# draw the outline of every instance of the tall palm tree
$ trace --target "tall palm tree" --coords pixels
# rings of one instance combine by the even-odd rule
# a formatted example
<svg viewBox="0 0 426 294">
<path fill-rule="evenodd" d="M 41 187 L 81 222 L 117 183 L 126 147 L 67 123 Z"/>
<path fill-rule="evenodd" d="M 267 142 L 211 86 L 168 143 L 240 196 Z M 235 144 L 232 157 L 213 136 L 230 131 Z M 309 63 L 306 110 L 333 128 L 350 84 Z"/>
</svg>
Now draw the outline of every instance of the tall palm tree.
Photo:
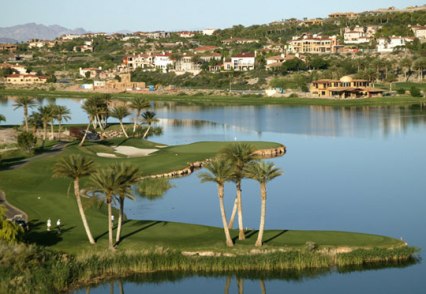
<svg viewBox="0 0 426 294">
<path fill-rule="evenodd" d="M 134 197 L 130 190 L 131 186 L 137 183 L 141 178 L 141 174 L 138 168 L 130 165 L 120 164 L 122 165 L 115 165 L 113 168 L 115 172 L 119 175 L 119 181 L 118 185 L 119 189 L 118 194 L 118 198 L 120 206 L 118 224 L 116 236 L 116 245 L 120 241 L 121 235 L 121 231 L 124 214 L 124 204 L 125 198 L 134 199 Z"/>
<path fill-rule="evenodd" d="M 96 116 L 96 106 L 91 103 L 91 100 L 87 99 L 84 103 L 82 107 L 85 112 L 87 113 L 89 121 L 83 136 L 81 141 L 79 145 L 80 147 L 83 146 L 85 140 L 89 131 L 90 127 L 94 121 Z"/>
<path fill-rule="evenodd" d="M 136 111 L 136 116 L 134 120 L 133 131 L 133 135 L 135 134 L 138 123 L 139 120 L 143 109 L 148 108 L 150 105 L 149 101 L 142 97 L 138 96 L 131 101 L 130 108 Z"/>
<path fill-rule="evenodd" d="M 127 107 L 128 106 L 122 105 L 118 106 L 117 106 L 111 109 L 110 114 L 111 116 L 116 118 L 118 119 L 122 130 L 126 138 L 128 138 L 128 135 L 124 127 L 123 123 L 123 119 L 128 116 L 130 115 L 130 113 Z"/>
<path fill-rule="evenodd" d="M 147 136 L 152 124 L 159 121 L 155 116 L 156 116 L 155 112 L 149 111 L 147 111 L 142 114 L 143 121 L 147 124 L 148 124 L 148 127 L 146 131 L 143 136 L 143 139 L 147 138 L 145 137 Z"/>
<path fill-rule="evenodd" d="M 26 131 L 28 132 L 28 109 L 31 108 L 35 107 L 37 104 L 34 98 L 32 97 L 27 97 L 23 96 L 25 97 L 18 97 L 14 105 L 14 110 L 18 109 L 19 108 L 23 108 L 24 112 L 25 130 Z"/>
<path fill-rule="evenodd" d="M 247 165 L 244 170 L 246 177 L 253 179 L 259 182 L 260 186 L 261 198 L 261 213 L 259 229 L 258 237 L 255 246 L 262 246 L 262 242 L 265 224 L 266 208 L 266 202 L 267 194 L 266 187 L 266 183 L 281 175 L 284 173 L 271 162 L 253 162 Z"/>
<path fill-rule="evenodd" d="M 28 120 L 29 126 L 30 126 L 34 129 L 32 131 L 33 135 L 35 135 L 37 131 L 37 129 L 43 126 L 43 122 L 42 122 L 40 113 L 36 112 L 34 112 L 29 116 Z"/>
<path fill-rule="evenodd" d="M 94 172 L 95 172 L 95 168 L 94 161 L 85 157 L 77 155 L 72 155 L 67 157 L 62 158 L 59 162 L 56 163 L 53 169 L 53 173 L 54 177 L 67 177 L 72 179 L 74 183 L 74 194 L 76 198 L 77 204 L 84 228 L 88 237 L 90 244 L 95 244 L 95 241 L 90 230 L 85 214 L 80 195 L 80 187 L 79 182 L 81 178 L 88 176 Z"/>
<path fill-rule="evenodd" d="M 54 104 L 50 104 L 45 107 L 47 107 L 49 112 L 50 112 L 50 126 L 51 130 L 50 139 L 53 140 L 54 138 L 54 121 L 56 117 L 55 113 L 56 109 L 56 105 Z"/>
<path fill-rule="evenodd" d="M 65 106 L 60 105 L 56 105 L 54 111 L 54 116 L 55 118 L 58 122 L 58 139 L 60 139 L 60 137 L 62 129 L 62 121 L 67 121 L 70 119 L 71 119 L 70 113 L 70 109 Z"/>
<path fill-rule="evenodd" d="M 231 162 L 234 167 L 234 171 L 233 180 L 236 185 L 236 199 L 234 205 L 233 212 L 231 218 L 229 222 L 229 228 L 232 228 L 233 223 L 235 215 L 235 211 L 239 212 L 238 213 L 239 235 L 239 240 L 243 240 L 245 239 L 243 223 L 242 206 L 242 197 L 241 182 L 244 177 L 244 167 L 249 163 L 255 160 L 256 158 L 254 154 L 255 149 L 252 145 L 245 143 L 233 143 L 221 151 L 222 157 Z"/>
<path fill-rule="evenodd" d="M 94 190 L 105 194 L 105 199 L 107 204 L 108 212 L 108 233 L 109 249 L 114 250 L 113 238 L 112 225 L 113 227 L 111 216 L 112 218 L 112 205 L 113 197 L 119 193 L 122 188 L 120 186 L 120 180 L 119 175 L 116 171 L 114 167 L 107 167 L 109 168 L 99 170 L 95 173 L 91 175 L 90 180 Z"/>
<path fill-rule="evenodd" d="M 50 122 L 51 122 L 53 115 L 51 106 L 39 106 L 38 109 L 37 109 L 41 119 L 43 127 L 43 142 L 46 140 L 47 136 L 47 127 Z"/>
<path fill-rule="evenodd" d="M 232 248 L 233 244 L 229 231 L 224 204 L 224 186 L 225 182 L 231 180 L 233 173 L 233 167 L 230 162 L 222 159 L 217 159 L 207 164 L 206 169 L 210 172 L 200 173 L 199 177 L 203 183 L 206 182 L 215 182 L 217 185 L 221 216 L 225 235 L 226 239 L 226 245 Z"/>
</svg>

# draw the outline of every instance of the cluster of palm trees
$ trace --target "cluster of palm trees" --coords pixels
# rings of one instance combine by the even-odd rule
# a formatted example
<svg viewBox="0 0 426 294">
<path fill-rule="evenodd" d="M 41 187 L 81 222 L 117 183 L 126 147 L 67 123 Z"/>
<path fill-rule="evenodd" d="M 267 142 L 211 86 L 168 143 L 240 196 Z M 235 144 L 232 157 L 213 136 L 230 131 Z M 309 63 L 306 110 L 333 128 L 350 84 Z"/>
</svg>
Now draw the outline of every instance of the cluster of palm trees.
<svg viewBox="0 0 426 294">
<path fill-rule="evenodd" d="M 22 108 L 24 113 L 24 131 L 28 133 L 30 124 L 33 128 L 33 133 L 35 133 L 40 125 L 43 129 L 43 142 L 47 139 L 48 127 L 50 125 L 50 140 L 55 138 L 54 128 L 55 120 L 58 124 L 58 139 L 60 139 L 60 135 L 62 131 L 62 122 L 67 121 L 71 118 L 70 115 L 70 110 L 65 106 L 58 105 L 54 104 L 43 105 L 39 105 L 36 111 L 29 115 L 29 109 L 36 107 L 38 104 L 35 98 L 23 96 L 24 97 L 18 97 L 14 105 L 14 110 Z"/>
<path fill-rule="evenodd" d="M 243 221 L 242 198 L 242 179 L 247 178 L 258 181 L 260 185 L 261 205 L 261 213 L 258 237 L 254 246 L 262 246 L 263 235 L 265 225 L 267 192 L 266 187 L 267 182 L 281 175 L 282 171 L 271 162 L 265 162 L 256 157 L 254 153 L 255 149 L 252 145 L 244 143 L 234 143 L 225 148 L 217 158 L 210 162 L 205 166 L 208 171 L 200 174 L 199 176 L 202 182 L 215 182 L 217 185 L 221 216 L 226 240 L 226 245 L 232 248 L 233 244 L 229 230 L 233 227 L 234 217 L 238 210 L 239 241 L 245 239 Z M 236 188 L 236 197 L 233 210 L 229 222 L 227 220 L 224 204 L 224 184 L 229 181 L 235 182 Z"/>
<path fill-rule="evenodd" d="M 90 176 L 90 184 L 92 188 L 88 189 L 94 193 L 102 193 L 107 204 L 108 212 L 107 221 L 108 219 L 108 241 L 109 247 L 112 251 L 120 241 L 121 237 L 121 231 L 124 214 L 124 200 L 127 198 L 133 199 L 133 195 L 131 190 L 131 186 L 137 183 L 141 178 L 141 173 L 138 168 L 127 164 L 120 164 L 116 163 L 102 169 L 97 169 L 93 160 L 83 156 L 77 155 L 72 155 L 63 158 L 54 165 L 53 172 L 53 177 L 67 177 L 73 180 L 74 186 L 74 193 L 82 222 L 90 244 L 95 244 L 95 240 L 91 232 L 84 210 L 81 199 L 80 190 L 80 179 Z M 119 215 L 115 243 L 113 241 L 112 203 L 115 198 L 119 203 Z"/>
<path fill-rule="evenodd" d="M 149 101 L 142 97 L 136 97 L 130 101 L 125 101 L 112 107 L 110 106 L 112 103 L 110 94 L 105 94 L 100 96 L 95 96 L 85 100 L 83 106 L 83 110 L 87 113 L 89 122 L 83 137 L 79 145 L 82 146 L 91 127 L 96 130 L 99 129 L 102 134 L 107 126 L 107 120 L 109 116 L 118 119 L 120 126 L 125 137 L 128 138 L 129 136 L 127 131 L 123 124 L 123 120 L 130 115 L 132 110 L 135 112 L 135 115 L 133 124 L 132 135 L 136 136 L 138 129 L 141 128 L 141 123 L 146 123 L 148 127 L 143 136 L 144 140 L 148 134 L 152 124 L 159 120 L 155 117 L 156 113 L 148 110 L 144 112 L 142 111 L 150 107 Z"/>
</svg>

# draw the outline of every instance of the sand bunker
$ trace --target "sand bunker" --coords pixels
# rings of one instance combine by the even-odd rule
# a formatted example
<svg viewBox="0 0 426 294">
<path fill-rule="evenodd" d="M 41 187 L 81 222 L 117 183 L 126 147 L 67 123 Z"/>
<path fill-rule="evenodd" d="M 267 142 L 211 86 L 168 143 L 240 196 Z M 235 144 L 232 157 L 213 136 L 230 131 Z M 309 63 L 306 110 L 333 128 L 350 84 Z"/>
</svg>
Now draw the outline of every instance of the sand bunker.
<svg viewBox="0 0 426 294">
<path fill-rule="evenodd" d="M 129 157 L 135 157 L 146 156 L 154 152 L 158 151 L 158 149 L 142 149 L 134 147 L 128 146 L 118 146 L 113 148 L 117 151 L 117 153 L 123 154 Z"/>
<path fill-rule="evenodd" d="M 97 156 L 101 157 L 112 158 L 116 158 L 117 156 L 113 154 L 107 153 L 96 153 Z"/>
</svg>

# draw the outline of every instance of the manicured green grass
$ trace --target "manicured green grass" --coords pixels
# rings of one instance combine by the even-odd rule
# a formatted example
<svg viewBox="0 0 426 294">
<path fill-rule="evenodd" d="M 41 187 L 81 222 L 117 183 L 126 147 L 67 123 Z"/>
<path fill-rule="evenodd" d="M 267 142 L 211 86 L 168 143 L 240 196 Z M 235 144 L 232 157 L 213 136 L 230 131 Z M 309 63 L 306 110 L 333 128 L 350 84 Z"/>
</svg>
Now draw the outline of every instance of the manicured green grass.
<svg viewBox="0 0 426 294">
<path fill-rule="evenodd" d="M 171 101 L 185 104 L 202 105 L 264 105 L 268 104 L 275 105 L 313 105 L 336 106 L 377 106 L 400 105 L 408 105 L 422 103 L 426 103 L 426 98 L 416 98 L 408 96 L 388 97 L 357 99 L 344 99 L 340 100 L 332 99 L 308 98 L 279 98 L 252 96 L 212 96 L 208 95 L 188 96 L 168 95 L 146 94 L 119 93 L 111 95 L 115 98 L 130 98 L 138 96 L 142 96 L 151 101 Z M 37 96 L 57 98 L 61 97 L 74 98 L 84 98 L 96 95 L 96 93 L 58 91 L 24 90 L 9 90 L 0 90 L 0 95 L 20 95 Z M 419 86 L 424 84 L 415 84 Z"/>
</svg>

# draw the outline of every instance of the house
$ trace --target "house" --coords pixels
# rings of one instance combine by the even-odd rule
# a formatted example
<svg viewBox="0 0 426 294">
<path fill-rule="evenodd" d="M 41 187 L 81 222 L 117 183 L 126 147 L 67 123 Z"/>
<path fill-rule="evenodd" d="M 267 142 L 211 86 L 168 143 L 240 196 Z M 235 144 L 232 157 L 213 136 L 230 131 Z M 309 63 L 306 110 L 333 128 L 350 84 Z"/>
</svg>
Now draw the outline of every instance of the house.
<svg viewBox="0 0 426 294">
<path fill-rule="evenodd" d="M 212 36 L 216 30 L 217 29 L 203 29 L 202 32 L 203 35 Z"/>
<path fill-rule="evenodd" d="M 195 32 L 187 31 L 181 31 L 183 32 L 178 32 L 178 35 L 183 38 L 191 38 L 195 36 Z"/>
<path fill-rule="evenodd" d="M 213 52 L 215 50 L 220 49 L 219 47 L 215 46 L 201 46 L 199 47 L 198 47 L 194 49 L 194 53 L 198 54 L 199 53 Z"/>
<path fill-rule="evenodd" d="M 314 34 L 315 35 L 309 34 L 304 34 L 300 36 L 294 36 L 288 43 L 287 48 L 287 52 L 291 53 L 308 54 L 330 54 L 336 52 L 336 48 L 338 44 L 336 36 L 325 36 Z"/>
<path fill-rule="evenodd" d="M 6 77 L 6 84 L 21 85 L 40 84 L 46 83 L 47 81 L 47 77 L 34 75 L 32 74 L 13 74 Z"/>
<path fill-rule="evenodd" d="M 160 31 L 156 31 L 154 32 L 150 32 L 145 34 L 147 38 L 156 39 L 167 38 L 171 36 L 171 34 L 170 32 Z"/>
<path fill-rule="evenodd" d="M 310 92 L 312 96 L 320 98 L 324 97 L 327 98 L 354 98 L 377 97 L 381 97 L 384 91 L 384 90 L 371 87 L 369 80 L 354 79 L 349 76 L 345 76 L 338 80 L 331 80 L 327 79 L 323 80 L 318 80 L 311 83 L 310 88 Z"/>
<path fill-rule="evenodd" d="M 268 70 L 275 70 L 279 68 L 287 61 L 292 60 L 296 58 L 299 58 L 299 54 L 293 55 L 295 54 L 290 54 L 284 55 L 286 54 L 280 54 L 282 55 L 272 56 L 267 58 L 266 60 L 266 64 L 265 68 Z"/>
<path fill-rule="evenodd" d="M 131 70 L 135 70 L 137 68 L 147 69 L 151 69 L 154 68 L 154 56 L 153 56 L 149 54 L 135 54 L 133 55 L 129 55 L 124 57 L 123 60 L 123 64 L 128 68 Z"/>
<path fill-rule="evenodd" d="M 411 28 L 416 38 L 421 39 L 426 39 L 426 26 L 413 26 Z"/>
<path fill-rule="evenodd" d="M 231 57 L 231 62 L 226 64 L 225 70 L 229 70 L 233 69 L 235 71 L 245 71 L 254 70 L 255 66 L 255 57 L 256 57 L 255 53 L 240 53 L 242 54 L 235 55 Z"/>
<path fill-rule="evenodd" d="M 228 39 L 222 40 L 222 43 L 227 45 L 236 44 L 246 44 L 255 43 L 259 43 L 259 40 L 255 39 L 236 38 L 234 38 L 230 37 L 232 38 Z"/>
<path fill-rule="evenodd" d="M 100 67 L 98 68 L 79 68 L 79 75 L 85 78 L 90 78 L 88 79 L 95 78 L 102 70 L 102 68 Z"/>
<path fill-rule="evenodd" d="M 306 27 L 316 25 L 320 25 L 322 26 L 324 22 L 323 21 L 321 18 L 316 18 L 312 19 L 308 19 L 302 20 L 304 21 L 298 24 L 300 26 L 304 26 Z"/>
<path fill-rule="evenodd" d="M 170 67 L 172 67 L 174 62 L 173 61 L 171 58 L 171 53 L 164 53 L 162 54 L 158 54 L 154 56 L 154 67 L 164 72 L 164 73 L 167 72 Z"/>
<path fill-rule="evenodd" d="M 206 53 L 200 56 L 199 58 L 204 61 L 206 62 L 210 62 L 212 60 L 220 61 L 222 58 L 222 54 L 214 52 L 212 53 Z"/>
<path fill-rule="evenodd" d="M 359 44 L 366 43 L 370 42 L 376 33 L 379 27 L 375 26 L 361 27 L 357 25 L 354 28 L 346 27 L 344 31 L 344 43 L 347 44 Z"/>
<path fill-rule="evenodd" d="M 354 19 L 358 17 L 358 14 L 353 12 L 335 12 L 337 13 L 333 13 L 329 14 L 329 18 L 335 19 L 336 18 L 343 18 Z"/>
<path fill-rule="evenodd" d="M 68 41 L 72 40 L 83 37 L 81 35 L 73 34 L 65 34 L 61 36 L 58 38 L 64 41 Z"/>
<path fill-rule="evenodd" d="M 199 74 L 201 71 L 201 66 L 193 61 L 194 56 L 190 55 L 185 55 L 176 61 L 175 66 L 175 72 L 177 75 L 187 73 L 191 73 L 195 75 Z"/>
<path fill-rule="evenodd" d="M 115 79 L 115 78 L 102 81 L 103 80 L 98 80 L 94 81 L 93 86 L 94 89 L 106 89 L 110 91 L 116 92 L 129 91 L 137 91 L 142 90 L 146 88 L 146 84 L 143 82 L 132 82 L 131 79 L 131 74 L 129 73 L 119 73 L 118 75 L 119 79 Z"/>
<path fill-rule="evenodd" d="M 387 38 L 381 38 L 377 39 L 377 52 L 380 53 L 390 53 L 397 49 L 405 47 L 407 43 L 413 42 L 415 38 L 411 37 L 391 36 L 393 37 Z"/>
<path fill-rule="evenodd" d="M 74 46 L 73 49 L 74 52 L 93 52 L 94 50 L 93 46 L 93 42 L 91 41 L 86 41 L 85 40 L 84 45 L 80 46 Z"/>
<path fill-rule="evenodd" d="M 0 51 L 3 51 L 16 52 L 16 51 L 18 47 L 16 44 L 14 44 L 0 43 Z"/>
</svg>

